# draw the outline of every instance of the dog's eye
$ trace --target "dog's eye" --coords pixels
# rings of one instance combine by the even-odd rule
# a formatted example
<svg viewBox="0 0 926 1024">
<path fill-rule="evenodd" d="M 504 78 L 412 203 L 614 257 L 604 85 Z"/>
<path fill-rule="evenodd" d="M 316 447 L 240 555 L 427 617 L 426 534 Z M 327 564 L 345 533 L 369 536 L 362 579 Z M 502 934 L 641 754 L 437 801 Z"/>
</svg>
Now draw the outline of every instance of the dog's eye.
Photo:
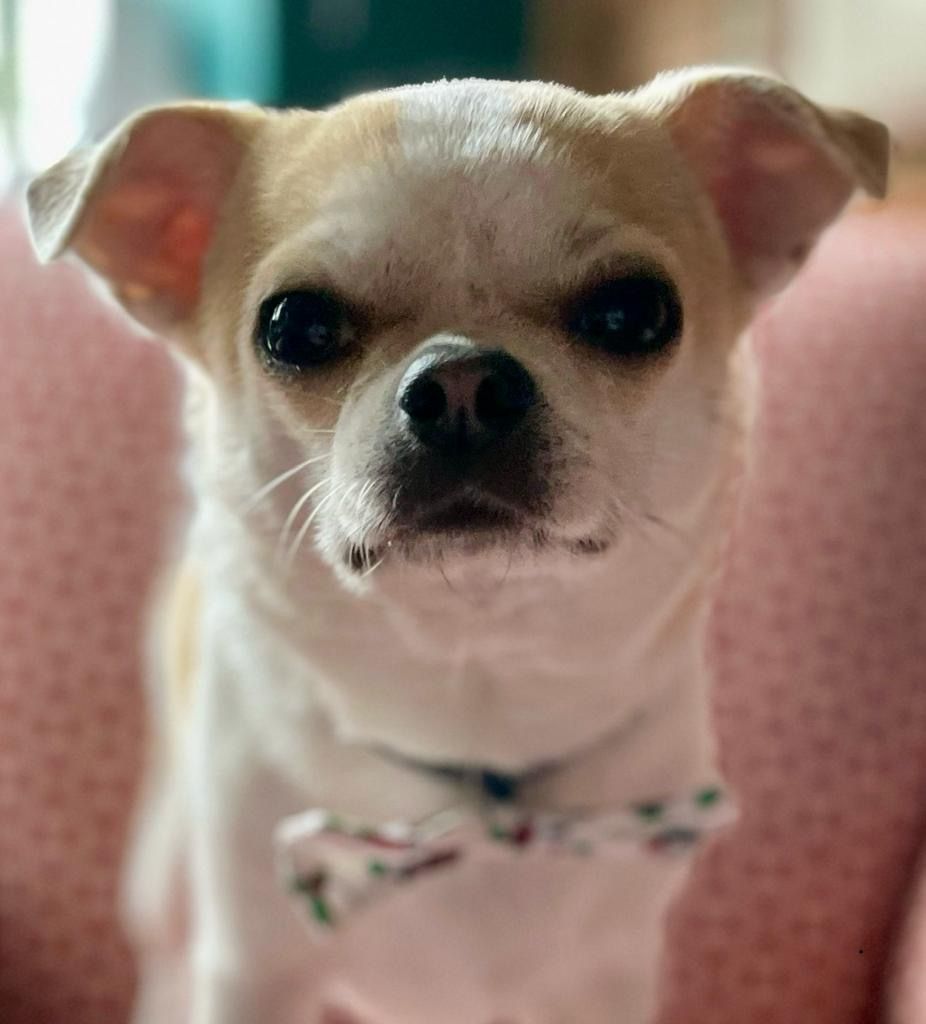
<svg viewBox="0 0 926 1024">
<path fill-rule="evenodd" d="M 682 324 L 682 308 L 675 288 L 666 279 L 648 275 L 633 275 L 604 282 L 583 295 L 572 307 L 568 316 L 568 329 L 588 343 L 619 356 L 644 356 L 660 351 L 679 336 Z"/>
<path fill-rule="evenodd" d="M 273 363 L 296 368 L 319 365 L 336 357 L 348 339 L 351 324 L 346 309 L 334 296 L 322 291 L 294 291 L 278 294 L 264 301 L 260 308 L 258 323 L 259 342 L 265 353 Z"/>
</svg>

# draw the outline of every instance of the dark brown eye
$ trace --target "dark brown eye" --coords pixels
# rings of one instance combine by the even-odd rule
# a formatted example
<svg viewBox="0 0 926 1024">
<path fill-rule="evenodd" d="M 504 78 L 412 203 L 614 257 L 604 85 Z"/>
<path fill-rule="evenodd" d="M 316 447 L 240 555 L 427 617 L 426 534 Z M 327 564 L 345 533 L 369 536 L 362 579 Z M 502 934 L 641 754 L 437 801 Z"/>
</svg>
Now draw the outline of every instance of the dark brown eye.
<svg viewBox="0 0 926 1024">
<path fill-rule="evenodd" d="M 675 287 L 665 279 L 649 275 L 635 275 L 607 281 L 596 286 L 574 303 L 568 314 L 567 329 L 586 342 L 617 356 L 643 356 L 656 353 L 667 346 L 680 335 L 682 324 L 682 309 Z"/>
<path fill-rule="evenodd" d="M 293 291 L 275 295 L 261 304 L 258 321 L 258 342 L 271 363 L 299 369 L 323 364 L 337 357 L 350 338 L 351 330 L 350 319 L 344 305 L 329 293 L 321 291 Z"/>
</svg>

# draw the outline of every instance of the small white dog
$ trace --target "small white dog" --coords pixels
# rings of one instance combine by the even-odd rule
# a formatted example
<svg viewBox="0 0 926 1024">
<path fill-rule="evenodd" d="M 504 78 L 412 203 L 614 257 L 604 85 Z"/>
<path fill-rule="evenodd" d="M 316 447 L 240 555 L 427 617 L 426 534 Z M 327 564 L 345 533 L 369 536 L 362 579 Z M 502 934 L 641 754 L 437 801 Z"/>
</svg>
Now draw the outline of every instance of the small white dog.
<svg viewBox="0 0 926 1024">
<path fill-rule="evenodd" d="M 742 338 L 759 300 L 785 284 L 857 187 L 884 194 L 888 144 L 884 126 L 854 114 L 821 109 L 769 77 L 705 68 L 664 75 L 632 94 L 591 97 L 555 85 L 460 81 L 374 92 L 321 113 L 193 103 L 145 111 L 96 148 L 70 156 L 36 180 L 28 192 L 34 237 L 44 259 L 71 250 L 104 278 L 133 317 L 168 340 L 189 370 L 195 512 L 159 626 L 160 676 L 155 703 L 160 731 L 129 884 L 129 920 L 144 959 L 138 1022 L 209 1024 L 641 1024 L 655 1013 L 662 918 L 698 839 L 725 816 L 710 731 L 702 642 L 707 588 L 728 517 L 725 498 L 748 425 L 751 389 Z"/>
</svg>

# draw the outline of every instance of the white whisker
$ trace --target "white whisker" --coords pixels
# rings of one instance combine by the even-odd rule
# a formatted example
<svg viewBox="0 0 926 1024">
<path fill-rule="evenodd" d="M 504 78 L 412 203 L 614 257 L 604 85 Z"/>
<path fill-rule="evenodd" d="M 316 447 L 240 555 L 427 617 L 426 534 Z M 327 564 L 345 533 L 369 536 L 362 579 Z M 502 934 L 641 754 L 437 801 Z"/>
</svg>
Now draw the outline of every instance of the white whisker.
<svg viewBox="0 0 926 1024">
<path fill-rule="evenodd" d="M 327 476 L 304 492 L 294 504 L 287 517 L 280 532 L 277 544 L 277 552 L 278 556 L 282 553 L 299 512 L 311 498 L 321 487 L 331 483 L 330 477 Z"/>
<path fill-rule="evenodd" d="M 346 485 L 342 484 L 334 485 L 327 495 L 319 501 L 299 530 L 287 553 L 286 560 L 287 570 L 291 568 L 301 545 L 312 524 L 323 508 L 327 506 L 332 499 L 345 489 Z"/>
<path fill-rule="evenodd" d="M 668 537 L 684 551 L 690 550 L 691 538 L 682 530 L 666 519 L 644 509 L 642 510 L 619 498 L 613 499 L 619 520 L 636 530 L 640 536 L 652 541 L 653 528 L 658 529 L 660 537 Z"/>
<path fill-rule="evenodd" d="M 320 462 L 331 457 L 331 452 L 320 455 L 314 456 L 283 472 L 261 487 L 245 504 L 242 509 L 244 514 L 251 512 L 262 500 L 283 483 L 310 465 Z"/>
<path fill-rule="evenodd" d="M 314 391 L 310 391 L 306 393 L 316 400 L 321 401 L 333 406 L 338 409 L 342 408 L 344 403 L 343 400 L 338 400 Z"/>
<path fill-rule="evenodd" d="M 371 477 L 367 481 L 362 487 L 356 499 L 356 504 L 358 507 L 363 505 L 364 501 L 376 483 L 376 479 Z"/>
<path fill-rule="evenodd" d="M 367 569 L 360 575 L 359 579 L 365 579 L 381 566 L 385 560 L 385 555 Z"/>
</svg>

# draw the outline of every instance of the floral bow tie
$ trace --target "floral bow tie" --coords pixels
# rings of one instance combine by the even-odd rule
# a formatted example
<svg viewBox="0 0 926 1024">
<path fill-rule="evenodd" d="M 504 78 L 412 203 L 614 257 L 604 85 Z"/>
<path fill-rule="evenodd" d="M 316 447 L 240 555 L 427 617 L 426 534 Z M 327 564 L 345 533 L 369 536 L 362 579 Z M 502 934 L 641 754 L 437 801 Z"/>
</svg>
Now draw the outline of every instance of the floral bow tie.
<svg viewBox="0 0 926 1024">
<path fill-rule="evenodd" d="M 530 850 L 554 855 L 589 856 L 641 850 L 663 856 L 692 850 L 704 836 L 733 820 L 733 808 L 720 789 L 712 786 L 675 799 L 646 802 L 600 812 L 533 812 L 499 801 L 480 806 L 463 805 L 441 812 L 417 825 L 399 824 L 371 827 L 321 809 L 285 818 L 276 829 L 275 840 L 278 863 L 284 883 L 295 894 L 300 912 L 316 932 L 329 932 L 349 915 L 425 875 L 446 870 L 486 844 L 512 857 Z"/>
</svg>

